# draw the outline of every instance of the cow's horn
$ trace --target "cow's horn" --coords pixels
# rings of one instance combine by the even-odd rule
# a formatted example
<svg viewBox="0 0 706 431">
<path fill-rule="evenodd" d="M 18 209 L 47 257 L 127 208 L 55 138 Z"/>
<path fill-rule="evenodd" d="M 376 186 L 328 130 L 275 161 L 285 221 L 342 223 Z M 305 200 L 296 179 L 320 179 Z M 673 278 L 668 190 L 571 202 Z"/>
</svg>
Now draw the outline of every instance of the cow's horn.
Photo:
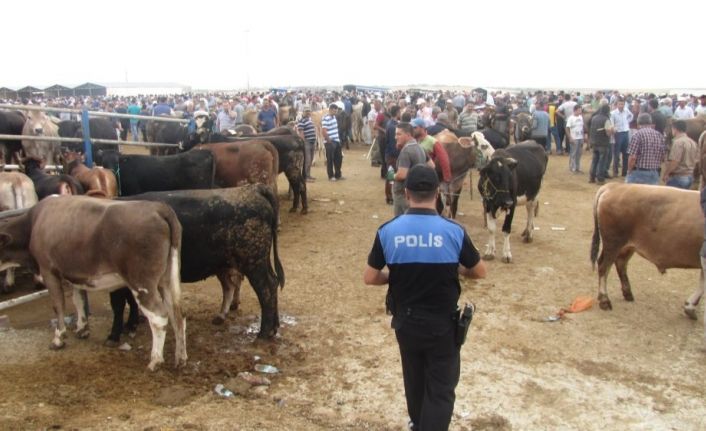
<svg viewBox="0 0 706 431">
<path fill-rule="evenodd" d="M 7 218 L 23 215 L 28 212 L 30 208 L 23 208 L 21 209 L 10 210 L 6 211 L 0 212 L 0 220 Z"/>
</svg>

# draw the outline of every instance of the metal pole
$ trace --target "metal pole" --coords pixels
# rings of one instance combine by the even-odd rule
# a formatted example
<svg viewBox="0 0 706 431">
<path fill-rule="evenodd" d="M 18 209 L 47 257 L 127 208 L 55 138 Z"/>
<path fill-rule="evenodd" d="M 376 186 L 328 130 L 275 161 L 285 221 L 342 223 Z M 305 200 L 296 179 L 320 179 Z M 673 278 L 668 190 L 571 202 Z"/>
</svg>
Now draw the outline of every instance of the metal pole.
<svg viewBox="0 0 706 431">
<path fill-rule="evenodd" d="M 89 168 L 93 168 L 92 145 L 90 135 L 89 117 L 87 108 L 82 109 L 81 121 L 82 127 L 85 158 L 85 165 Z"/>
<path fill-rule="evenodd" d="M 89 115 L 92 117 L 106 117 L 139 119 L 170 122 L 185 123 L 189 123 L 190 120 L 163 116 L 151 116 L 124 114 L 111 112 L 89 111 Z M 0 104 L 0 109 L 21 110 L 49 111 L 56 112 L 65 112 L 77 114 L 80 114 L 84 111 L 77 109 L 50 107 L 43 107 L 32 105 L 22 105 Z"/>
<path fill-rule="evenodd" d="M 48 295 L 48 290 L 41 290 L 43 291 L 36 292 L 26 295 L 5 301 L 0 303 L 0 310 L 4 310 L 13 306 L 25 303 L 42 297 Z"/>
</svg>

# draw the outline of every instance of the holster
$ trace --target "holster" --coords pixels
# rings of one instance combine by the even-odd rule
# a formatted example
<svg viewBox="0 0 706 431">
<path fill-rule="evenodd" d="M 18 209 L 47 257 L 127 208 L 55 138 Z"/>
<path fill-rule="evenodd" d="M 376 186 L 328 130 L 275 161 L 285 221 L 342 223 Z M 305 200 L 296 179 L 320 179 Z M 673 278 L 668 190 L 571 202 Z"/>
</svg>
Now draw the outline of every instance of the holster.
<svg viewBox="0 0 706 431">
<path fill-rule="evenodd" d="M 455 334 L 456 344 L 459 348 L 465 343 L 468 331 L 470 327 L 475 309 L 475 306 L 472 304 L 466 304 L 462 310 L 460 310 L 457 321 L 456 330 Z"/>
</svg>

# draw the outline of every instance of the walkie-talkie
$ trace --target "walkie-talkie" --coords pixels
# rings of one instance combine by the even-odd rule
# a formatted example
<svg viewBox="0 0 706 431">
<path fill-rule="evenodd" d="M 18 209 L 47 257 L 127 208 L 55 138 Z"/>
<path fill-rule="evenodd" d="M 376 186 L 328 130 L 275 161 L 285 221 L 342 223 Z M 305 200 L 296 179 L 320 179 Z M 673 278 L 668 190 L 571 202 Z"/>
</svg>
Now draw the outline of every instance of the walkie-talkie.
<svg viewBox="0 0 706 431">
<path fill-rule="evenodd" d="M 475 310 L 474 304 L 470 304 L 466 303 L 464 307 L 459 316 L 456 329 L 456 343 L 458 347 L 462 346 L 465 342 L 467 335 L 469 329 L 472 321 Z"/>
</svg>

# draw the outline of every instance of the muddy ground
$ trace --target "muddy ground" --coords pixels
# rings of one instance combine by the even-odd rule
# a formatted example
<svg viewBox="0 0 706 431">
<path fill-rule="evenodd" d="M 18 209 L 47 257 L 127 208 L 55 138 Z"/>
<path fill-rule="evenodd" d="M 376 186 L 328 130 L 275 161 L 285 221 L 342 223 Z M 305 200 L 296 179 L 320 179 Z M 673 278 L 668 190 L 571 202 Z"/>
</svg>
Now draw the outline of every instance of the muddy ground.
<svg viewBox="0 0 706 431">
<path fill-rule="evenodd" d="M 397 346 L 383 307 L 385 288 L 363 286 L 361 275 L 377 226 L 391 216 L 391 207 L 386 206 L 378 173 L 365 158 L 367 148 L 356 146 L 344 153 L 344 182 L 329 183 L 321 162 L 313 169 L 318 181 L 309 185 L 310 213 L 305 216 L 287 213 L 290 201 L 283 201 L 280 252 L 288 281 L 278 297 L 283 324 L 275 342 L 255 342 L 251 324 L 258 322 L 259 306 L 249 283 L 243 285 L 241 309 L 221 327 L 210 323 L 220 303 L 220 288 L 215 278 L 183 286 L 183 306 L 188 317 L 187 336 L 189 362 L 185 370 L 173 370 L 174 336 L 169 332 L 165 353 L 167 364 L 156 373 L 146 370 L 151 339 L 147 325 L 141 326 L 129 352 L 102 347 L 110 325 L 107 293 L 92 294 L 92 336 L 86 341 L 69 336 L 65 350 L 49 351 L 51 308 L 47 298 L 6 311 L 13 328 L 0 334 L 0 429 L 237 430 L 402 430 L 407 422 Z M 451 430 L 511 430 L 555 429 L 596 430 L 687 430 L 706 429 L 706 389 L 702 380 L 706 372 L 706 354 L 703 349 L 703 322 L 693 322 L 682 314 L 681 305 L 699 280 L 695 270 L 671 270 L 663 276 L 647 261 L 635 256 L 629 267 L 636 302 L 623 301 L 614 270 L 609 278 L 609 292 L 615 309 L 609 312 L 595 308 L 549 324 L 545 319 L 580 295 L 596 296 L 597 280 L 588 258 L 592 227 L 591 202 L 597 187 L 583 175 L 570 175 L 566 156 L 551 156 L 533 244 L 521 244 L 518 236 L 526 219 L 524 209 L 517 212 L 512 240 L 514 263 L 489 262 L 489 277 L 482 281 L 463 281 L 462 301 L 474 301 L 478 308 L 468 343 L 462 349 L 462 372 Z M 486 243 L 477 191 L 473 201 L 464 191 L 458 220 L 465 225 L 479 249 Z M 256 363 L 275 365 L 281 372 L 270 376 L 271 386 L 249 387 L 238 382 L 238 372 L 251 371 Z M 218 382 L 233 388 L 237 395 L 227 399 L 213 393 Z M 586 172 L 590 161 L 587 154 L 582 163 Z M 280 190 L 286 190 L 286 181 L 280 177 Z"/>
</svg>

